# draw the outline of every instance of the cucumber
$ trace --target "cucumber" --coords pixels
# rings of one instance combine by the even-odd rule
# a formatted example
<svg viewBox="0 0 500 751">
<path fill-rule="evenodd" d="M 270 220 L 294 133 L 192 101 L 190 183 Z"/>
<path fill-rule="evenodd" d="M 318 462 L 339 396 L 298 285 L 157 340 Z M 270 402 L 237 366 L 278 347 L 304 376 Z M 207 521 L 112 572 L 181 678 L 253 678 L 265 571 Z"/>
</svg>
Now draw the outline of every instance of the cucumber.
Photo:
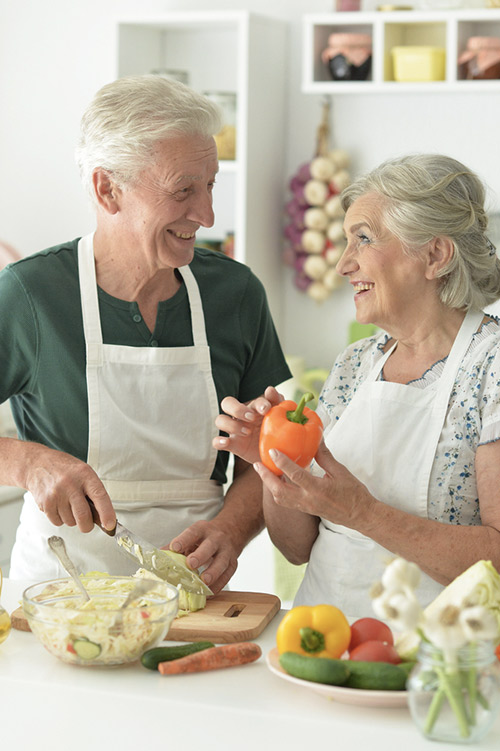
<svg viewBox="0 0 500 751">
<path fill-rule="evenodd" d="M 396 691 L 405 689 L 407 678 L 407 671 L 399 665 L 390 663 L 346 660 L 349 675 L 345 684 L 347 687 L 371 690 L 379 690 Z"/>
<path fill-rule="evenodd" d="M 141 660 L 143 666 L 151 670 L 157 670 L 158 663 L 178 659 L 189 655 L 215 646 L 212 642 L 206 641 L 197 641 L 199 642 L 190 643 L 177 646 L 152 648 L 143 653 Z"/>
<path fill-rule="evenodd" d="M 78 657 L 84 660 L 92 660 L 96 658 L 100 655 L 101 651 L 101 646 L 87 639 L 75 639 L 73 642 L 73 647 Z"/>
<path fill-rule="evenodd" d="M 349 671 L 345 660 L 307 656 L 288 651 L 281 654 L 279 660 L 281 666 L 286 672 L 295 677 L 312 682 L 334 685 L 344 685 L 349 675 Z"/>
</svg>

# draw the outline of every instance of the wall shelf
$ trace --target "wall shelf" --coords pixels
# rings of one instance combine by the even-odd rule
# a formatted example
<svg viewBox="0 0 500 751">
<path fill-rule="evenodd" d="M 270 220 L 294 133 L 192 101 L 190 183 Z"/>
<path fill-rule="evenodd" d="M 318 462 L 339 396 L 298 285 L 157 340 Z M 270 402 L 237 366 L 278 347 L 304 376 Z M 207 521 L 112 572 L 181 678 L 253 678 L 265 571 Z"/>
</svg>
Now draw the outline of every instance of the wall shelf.
<svg viewBox="0 0 500 751">
<path fill-rule="evenodd" d="M 500 80 L 465 80 L 457 62 L 458 57 L 465 50 L 469 36 L 495 36 L 500 38 L 500 10 L 478 10 L 366 12 L 318 14 L 303 16 L 303 72 L 302 89 L 304 93 L 327 94 L 393 93 L 500 92 Z M 327 67 L 321 59 L 321 53 L 327 46 L 329 34 L 337 32 L 350 32 L 370 34 L 372 38 L 372 68 L 370 81 L 333 81 Z M 444 47 L 446 51 L 446 72 L 444 81 L 402 83 L 394 80 L 391 53 L 391 48 L 398 46 L 427 45 Z"/>
<path fill-rule="evenodd" d="M 190 85 L 196 91 L 224 91 L 237 93 L 236 122 L 237 136 L 235 161 L 220 161 L 220 169 L 214 194 L 215 223 L 213 228 L 201 230 L 197 233 L 200 240 L 222 240 L 230 231 L 235 233 L 235 259 L 249 265 L 265 285 L 275 322 L 279 326 L 281 295 L 281 223 L 284 174 L 285 89 L 287 28 L 283 22 L 245 11 L 221 11 L 166 13 L 160 17 L 137 16 L 117 22 L 117 76 L 147 73 L 160 68 L 187 71 Z"/>
</svg>

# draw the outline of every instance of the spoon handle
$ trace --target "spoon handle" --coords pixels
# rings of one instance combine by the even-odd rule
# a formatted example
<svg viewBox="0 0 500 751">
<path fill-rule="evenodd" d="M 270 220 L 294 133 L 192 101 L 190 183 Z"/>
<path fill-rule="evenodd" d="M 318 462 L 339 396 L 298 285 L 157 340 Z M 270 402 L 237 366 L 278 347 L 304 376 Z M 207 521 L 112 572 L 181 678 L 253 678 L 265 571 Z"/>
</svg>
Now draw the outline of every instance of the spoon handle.
<svg viewBox="0 0 500 751">
<path fill-rule="evenodd" d="M 51 536 L 48 540 L 49 546 L 58 558 L 65 569 L 68 572 L 80 589 L 86 601 L 91 599 L 83 584 L 73 563 L 67 553 L 64 541 L 61 537 L 55 536 Z"/>
</svg>

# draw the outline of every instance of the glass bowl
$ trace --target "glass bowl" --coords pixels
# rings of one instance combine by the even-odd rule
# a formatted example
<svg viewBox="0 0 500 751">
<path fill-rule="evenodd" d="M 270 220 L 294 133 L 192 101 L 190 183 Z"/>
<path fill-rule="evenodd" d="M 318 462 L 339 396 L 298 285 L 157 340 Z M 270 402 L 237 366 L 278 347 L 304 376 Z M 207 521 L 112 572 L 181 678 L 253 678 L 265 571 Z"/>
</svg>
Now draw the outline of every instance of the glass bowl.
<svg viewBox="0 0 500 751">
<path fill-rule="evenodd" d="M 117 611 L 137 582 L 137 578 L 129 576 L 89 575 L 80 577 L 91 598 L 89 602 L 85 602 L 81 593 L 71 578 L 64 578 L 45 581 L 28 587 L 23 594 L 23 608 L 33 634 L 46 649 L 65 663 L 89 666 L 106 666 L 126 664 L 138 660 L 145 650 L 158 645 L 166 636 L 171 624 L 178 612 L 178 590 L 167 582 L 158 581 L 150 591 L 136 599 L 119 614 Z"/>
</svg>

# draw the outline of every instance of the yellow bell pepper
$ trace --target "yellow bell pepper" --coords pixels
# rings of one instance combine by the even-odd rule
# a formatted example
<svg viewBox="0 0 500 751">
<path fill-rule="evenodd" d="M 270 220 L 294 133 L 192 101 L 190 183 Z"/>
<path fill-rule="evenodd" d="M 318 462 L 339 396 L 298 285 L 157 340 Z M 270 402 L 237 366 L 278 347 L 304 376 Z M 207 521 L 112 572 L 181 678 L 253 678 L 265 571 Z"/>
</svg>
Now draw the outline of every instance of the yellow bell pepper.
<svg viewBox="0 0 500 751">
<path fill-rule="evenodd" d="M 345 616 L 337 607 L 325 604 L 313 606 L 298 606 L 290 610 L 284 617 L 278 627 L 277 634 L 277 646 L 279 654 L 289 651 L 308 656 L 325 657 L 337 659 L 347 650 L 351 636 L 351 628 Z"/>
</svg>

